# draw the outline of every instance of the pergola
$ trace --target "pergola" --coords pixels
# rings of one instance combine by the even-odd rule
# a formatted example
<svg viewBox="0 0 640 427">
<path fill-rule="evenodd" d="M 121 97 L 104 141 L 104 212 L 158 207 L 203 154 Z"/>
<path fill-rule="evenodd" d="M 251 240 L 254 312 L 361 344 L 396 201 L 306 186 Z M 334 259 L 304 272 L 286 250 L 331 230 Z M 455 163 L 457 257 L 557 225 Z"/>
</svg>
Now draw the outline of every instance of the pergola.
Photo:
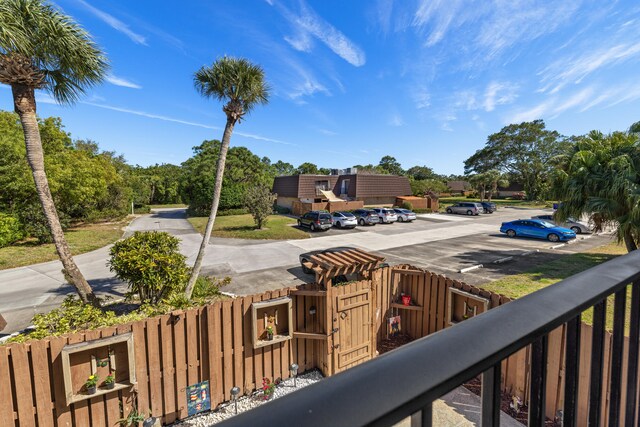
<svg viewBox="0 0 640 427">
<path fill-rule="evenodd" d="M 321 284 L 326 288 L 332 285 L 332 280 L 337 276 L 363 272 L 372 270 L 378 267 L 386 258 L 374 255 L 356 248 L 351 248 L 342 250 L 328 251 L 312 255 L 308 261 L 304 262 L 305 267 L 315 272 L 316 283 Z"/>
</svg>

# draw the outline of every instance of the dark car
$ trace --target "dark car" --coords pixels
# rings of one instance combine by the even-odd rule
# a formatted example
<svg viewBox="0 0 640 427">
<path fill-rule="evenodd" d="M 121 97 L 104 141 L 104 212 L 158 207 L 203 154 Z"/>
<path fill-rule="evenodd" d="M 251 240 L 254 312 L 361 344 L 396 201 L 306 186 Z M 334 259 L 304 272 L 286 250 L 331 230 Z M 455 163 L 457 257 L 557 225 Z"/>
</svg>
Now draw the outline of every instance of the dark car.
<svg viewBox="0 0 640 427">
<path fill-rule="evenodd" d="M 484 213 L 492 213 L 496 211 L 497 210 L 497 206 L 495 203 L 489 202 L 480 202 L 484 209 Z"/>
<path fill-rule="evenodd" d="M 322 230 L 327 230 L 331 228 L 333 224 L 333 222 L 330 214 L 326 212 L 316 211 L 311 211 L 304 214 L 297 220 L 298 226 L 304 226 L 309 227 L 311 231 Z"/>
<path fill-rule="evenodd" d="M 356 209 L 353 213 L 356 217 L 358 221 L 358 224 L 362 226 L 367 225 L 374 225 L 380 222 L 380 218 L 376 212 L 370 209 Z"/>
<path fill-rule="evenodd" d="M 299 255 L 299 259 L 303 272 L 307 274 L 312 274 L 314 271 L 308 268 L 303 264 L 306 262 L 310 262 L 311 257 L 318 254 L 333 253 L 349 250 L 356 249 L 352 247 L 336 247 L 332 248 L 323 250 L 318 250 L 312 251 L 305 253 Z M 336 283 L 335 279 L 333 283 Z M 341 281 L 346 281 L 345 279 Z"/>
</svg>

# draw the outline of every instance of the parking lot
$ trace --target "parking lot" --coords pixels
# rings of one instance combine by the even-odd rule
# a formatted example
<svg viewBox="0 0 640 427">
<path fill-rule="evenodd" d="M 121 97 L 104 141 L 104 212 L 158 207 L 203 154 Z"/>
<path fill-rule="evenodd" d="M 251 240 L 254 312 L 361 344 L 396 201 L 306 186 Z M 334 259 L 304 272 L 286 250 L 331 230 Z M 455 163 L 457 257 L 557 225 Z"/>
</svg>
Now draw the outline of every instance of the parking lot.
<svg viewBox="0 0 640 427">
<path fill-rule="evenodd" d="M 448 214 L 422 214 L 412 223 L 379 224 L 347 230 L 333 228 L 327 231 L 310 233 L 312 239 L 290 241 L 286 244 L 299 248 L 297 253 L 340 246 L 353 246 L 385 256 L 390 264 L 408 263 L 472 284 L 480 284 L 503 276 L 520 272 L 570 253 L 579 252 L 611 242 L 611 235 L 579 235 L 574 242 L 550 249 L 557 245 L 545 240 L 507 237 L 498 231 L 502 222 L 525 218 L 550 212 L 551 210 L 520 208 L 500 208 L 496 213 L 476 216 Z M 231 292 L 246 293 L 258 286 L 265 290 L 286 286 L 293 286 L 311 280 L 311 276 L 304 274 L 298 264 L 294 263 L 280 268 L 265 268 L 260 271 L 245 272 L 230 275 L 235 278 L 229 289 Z M 480 264 L 484 267 L 463 273 L 459 271 Z"/>
</svg>

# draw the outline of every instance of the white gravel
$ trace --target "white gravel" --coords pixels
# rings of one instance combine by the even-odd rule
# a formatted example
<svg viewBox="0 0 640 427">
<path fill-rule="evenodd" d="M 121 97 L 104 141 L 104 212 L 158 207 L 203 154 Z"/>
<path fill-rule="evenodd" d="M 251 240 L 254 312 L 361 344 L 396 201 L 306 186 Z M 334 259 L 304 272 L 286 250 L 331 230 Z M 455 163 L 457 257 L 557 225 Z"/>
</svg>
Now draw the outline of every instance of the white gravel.
<svg viewBox="0 0 640 427">
<path fill-rule="evenodd" d="M 174 423 L 172 427 L 203 427 L 210 426 L 231 417 L 235 415 L 235 405 L 229 401 L 221 404 L 213 411 L 205 413 Z M 294 387 L 294 381 L 291 377 L 277 385 L 271 400 L 275 399 L 319 381 L 324 378 L 319 370 L 314 370 L 309 372 L 299 375 L 296 380 L 297 387 Z M 238 414 L 269 402 L 264 400 L 262 390 L 258 390 L 251 395 L 239 398 L 237 404 Z"/>
</svg>

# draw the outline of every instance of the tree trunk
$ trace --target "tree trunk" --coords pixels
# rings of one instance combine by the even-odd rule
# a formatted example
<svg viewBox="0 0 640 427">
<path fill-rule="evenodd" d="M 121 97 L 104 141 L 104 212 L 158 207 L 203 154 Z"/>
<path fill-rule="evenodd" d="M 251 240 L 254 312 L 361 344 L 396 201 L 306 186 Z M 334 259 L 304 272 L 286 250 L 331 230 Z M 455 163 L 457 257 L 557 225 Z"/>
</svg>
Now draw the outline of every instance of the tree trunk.
<svg viewBox="0 0 640 427">
<path fill-rule="evenodd" d="M 637 245 L 634 238 L 631 233 L 631 232 L 628 231 L 624 233 L 624 240 L 627 250 L 629 253 L 635 250 L 637 250 Z"/>
<path fill-rule="evenodd" d="M 82 301 L 99 307 L 100 304 L 92 289 L 73 260 L 72 255 L 65 238 L 49 187 L 44 165 L 44 156 L 36 113 L 36 106 L 34 89 L 25 85 L 13 84 L 12 89 L 15 110 L 20 118 L 24 133 L 27 159 L 31 169 L 39 199 L 54 242 L 55 247 L 63 267 L 63 274 L 70 284 L 74 286 Z"/>
<path fill-rule="evenodd" d="M 229 148 L 231 135 L 235 124 L 235 120 L 228 116 L 223 135 L 221 147 L 219 155 L 214 185 L 214 191 L 211 209 L 208 221 L 205 230 L 202 242 L 193 267 L 189 281 L 185 290 L 186 299 L 190 299 L 201 268 L 206 248 L 209 242 L 212 231 L 214 225 L 219 204 L 225 166 L 227 153 Z"/>
</svg>

